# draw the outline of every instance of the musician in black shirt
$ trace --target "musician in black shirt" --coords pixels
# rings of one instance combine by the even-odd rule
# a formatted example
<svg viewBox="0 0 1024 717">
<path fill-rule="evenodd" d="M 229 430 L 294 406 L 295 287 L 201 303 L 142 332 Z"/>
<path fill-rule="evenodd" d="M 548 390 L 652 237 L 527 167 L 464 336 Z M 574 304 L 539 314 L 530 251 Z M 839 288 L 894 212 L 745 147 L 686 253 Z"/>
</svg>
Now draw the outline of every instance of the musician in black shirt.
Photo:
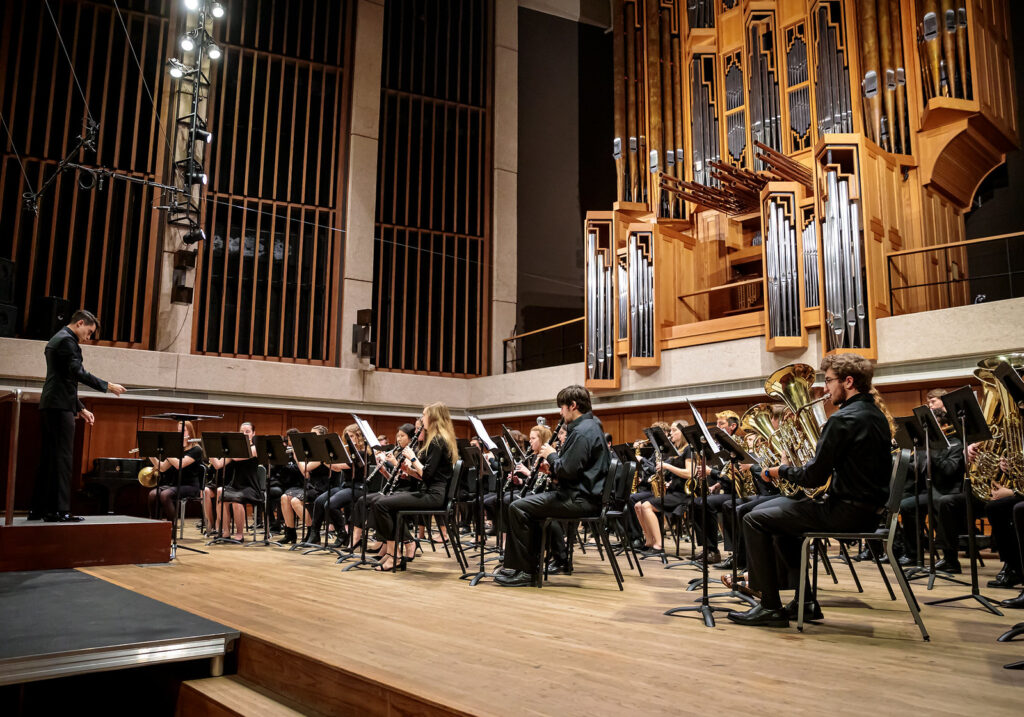
<svg viewBox="0 0 1024 717">
<path fill-rule="evenodd" d="M 763 472 L 770 481 L 780 477 L 805 487 L 819 487 L 832 480 L 827 496 L 821 502 L 810 500 L 773 500 L 756 507 L 744 518 L 743 533 L 750 561 L 750 588 L 761 593 L 761 603 L 747 612 L 730 612 L 728 618 L 740 624 L 785 628 L 797 608 L 795 600 L 784 608 L 779 595 L 780 589 L 796 587 L 806 576 L 799 575 L 799 556 L 803 533 L 816 530 L 869 531 L 875 528 L 887 499 L 892 465 L 890 428 L 887 419 L 870 394 L 873 365 L 866 359 L 854 353 L 825 356 L 821 365 L 830 399 L 839 409 L 826 423 L 812 459 L 802 467 L 783 465 Z M 805 610 L 814 619 L 821 619 L 820 607 L 812 601 Z"/>
<path fill-rule="evenodd" d="M 584 386 L 574 385 L 562 389 L 556 398 L 562 418 L 566 423 L 566 438 L 557 452 L 549 443 L 541 447 L 540 454 L 550 464 L 550 474 L 557 486 L 554 491 L 526 497 L 513 502 L 509 509 L 509 528 L 503 568 L 495 579 L 498 584 L 511 587 L 531 585 L 540 561 L 540 528 L 545 518 L 571 518 L 596 515 L 600 509 L 603 487 L 610 463 L 603 427 L 591 412 L 591 395 Z"/>
<path fill-rule="evenodd" d="M 328 490 L 331 476 L 331 467 L 318 461 L 296 462 L 297 467 L 303 476 L 304 481 L 301 487 L 289 489 L 282 495 L 280 503 L 283 521 L 285 525 L 282 543 L 295 543 L 297 539 L 297 516 L 302 516 L 303 525 L 309 527 L 311 516 L 309 506 L 318 496 Z M 310 431 L 319 435 L 326 435 L 327 427 L 317 424 Z"/>
<path fill-rule="evenodd" d="M 170 458 L 160 461 L 155 456 L 148 459 L 160 474 L 159 484 L 148 492 L 149 515 L 154 518 L 157 513 L 157 504 L 161 506 L 165 518 L 170 521 L 175 521 L 179 498 L 199 497 L 201 484 L 205 471 L 205 466 L 202 461 L 203 456 L 202 447 L 188 443 L 194 436 L 194 427 L 191 421 L 186 421 L 185 426 L 183 448 L 185 452 L 182 459 Z M 182 470 L 181 481 L 181 493 L 178 492 L 178 478 L 179 462 Z"/>
<path fill-rule="evenodd" d="M 665 494 L 656 498 L 652 492 L 648 498 L 636 504 L 635 511 L 643 532 L 645 541 L 644 548 L 649 555 L 658 555 L 663 553 L 661 527 L 659 514 L 663 512 L 671 513 L 690 502 L 690 498 L 685 491 L 687 481 L 691 479 L 694 466 L 692 458 L 692 449 L 686 445 L 682 429 L 687 425 L 686 421 L 678 420 L 673 423 L 668 432 L 668 437 L 680 452 L 680 456 L 663 457 L 663 461 L 654 465 L 655 472 L 661 471 L 664 479 Z"/>
<path fill-rule="evenodd" d="M 225 526 L 229 525 L 229 504 L 234 520 L 234 532 L 230 538 L 240 542 L 244 542 L 245 514 L 245 505 L 262 505 L 263 498 L 258 479 L 258 464 L 253 439 L 255 432 L 253 424 L 247 421 L 241 424 L 239 430 L 248 440 L 251 457 L 246 459 L 226 458 L 222 459 L 212 458 L 210 463 L 216 468 L 225 467 L 225 485 L 221 490 L 220 529 L 223 536 Z"/>
</svg>

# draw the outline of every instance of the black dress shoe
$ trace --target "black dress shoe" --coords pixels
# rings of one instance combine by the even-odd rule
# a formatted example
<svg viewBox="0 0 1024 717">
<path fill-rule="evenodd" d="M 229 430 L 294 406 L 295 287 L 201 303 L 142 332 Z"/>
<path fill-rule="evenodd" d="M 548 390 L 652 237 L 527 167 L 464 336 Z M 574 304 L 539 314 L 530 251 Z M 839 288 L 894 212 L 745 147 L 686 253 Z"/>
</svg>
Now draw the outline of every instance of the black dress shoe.
<svg viewBox="0 0 1024 717">
<path fill-rule="evenodd" d="M 995 579 L 988 581 L 987 586 L 990 588 L 1013 588 L 1023 582 L 1021 575 L 1012 569 L 1004 567 L 998 574 Z"/>
<path fill-rule="evenodd" d="M 914 564 L 914 560 L 910 557 L 906 555 L 898 557 L 898 564 L 903 567 L 906 567 Z"/>
<path fill-rule="evenodd" d="M 1001 606 L 1012 609 L 1024 609 L 1024 591 L 1023 591 L 1015 598 L 1005 600 L 1000 603 Z"/>
<path fill-rule="evenodd" d="M 76 516 L 69 513 L 55 513 L 51 514 L 48 514 L 42 519 L 46 522 L 80 522 L 84 520 L 84 518 L 80 516 Z"/>
<path fill-rule="evenodd" d="M 730 557 L 712 566 L 716 569 L 723 570 L 731 570 L 733 566 L 733 556 Z"/>
<path fill-rule="evenodd" d="M 864 549 L 852 559 L 859 562 L 863 561 L 872 560 L 872 555 L 871 551 L 867 548 Z"/>
<path fill-rule="evenodd" d="M 805 621 L 824 620 L 820 605 L 815 601 L 811 600 L 805 603 L 804 610 L 804 617 Z M 789 603 L 784 608 L 792 621 L 798 619 L 798 604 L 795 599 Z"/>
<path fill-rule="evenodd" d="M 500 568 L 494 573 L 495 577 L 501 576 L 506 577 L 510 577 L 516 574 L 516 570 L 509 568 Z"/>
<path fill-rule="evenodd" d="M 499 585 L 507 587 L 513 587 L 532 586 L 534 583 L 534 576 L 524 571 L 517 571 L 512 575 L 508 576 L 500 574 L 495 577 L 495 582 Z"/>
<path fill-rule="evenodd" d="M 946 558 L 936 561 L 935 568 L 936 571 L 945 572 L 951 574 L 962 574 L 962 569 L 958 560 L 953 560 Z"/>
<path fill-rule="evenodd" d="M 760 604 L 745 612 L 733 611 L 727 614 L 727 618 L 738 624 L 745 625 L 768 627 L 789 627 L 789 614 L 785 608 L 773 609 L 766 609 Z"/>
</svg>

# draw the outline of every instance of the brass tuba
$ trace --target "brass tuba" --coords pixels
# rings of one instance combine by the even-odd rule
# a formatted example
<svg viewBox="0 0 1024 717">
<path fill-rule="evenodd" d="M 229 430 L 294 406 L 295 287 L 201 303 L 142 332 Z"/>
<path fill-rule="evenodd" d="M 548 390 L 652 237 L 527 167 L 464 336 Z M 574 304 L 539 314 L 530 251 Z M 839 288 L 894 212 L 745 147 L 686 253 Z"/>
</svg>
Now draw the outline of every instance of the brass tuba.
<svg viewBox="0 0 1024 717">
<path fill-rule="evenodd" d="M 781 424 L 779 429 L 775 428 L 772 422 L 772 406 L 767 403 L 758 403 L 748 408 L 741 417 L 740 426 L 742 430 L 755 434 L 756 440 L 751 453 L 756 456 L 763 470 L 789 462 L 785 445 L 785 429 Z M 803 489 L 793 483 L 780 478 L 775 482 L 781 493 L 788 497 L 794 496 Z"/>
<path fill-rule="evenodd" d="M 782 401 L 793 415 L 785 419 L 779 430 L 783 449 L 792 465 L 801 466 L 814 456 L 821 429 L 827 419 L 825 413 L 823 403 L 827 395 L 812 401 L 811 392 L 816 376 L 814 368 L 806 364 L 791 364 L 776 371 L 766 381 L 764 387 L 768 396 Z M 810 498 L 818 498 L 826 492 L 830 484 L 831 479 L 818 488 L 806 488 L 802 489 Z"/>
<path fill-rule="evenodd" d="M 994 370 L 1002 363 L 1008 363 L 1015 371 L 1024 365 L 1024 354 L 1012 354 L 980 360 L 974 375 L 981 381 L 983 389 L 982 412 L 994 438 L 980 444 L 975 459 L 968 468 L 968 477 L 973 493 L 979 500 L 988 501 L 994 484 L 999 483 L 1019 494 L 1024 494 L 1024 424 L 1020 409 L 1001 381 L 995 375 Z M 1001 477 L 1000 459 L 1005 459 L 1009 464 L 1009 471 Z"/>
</svg>

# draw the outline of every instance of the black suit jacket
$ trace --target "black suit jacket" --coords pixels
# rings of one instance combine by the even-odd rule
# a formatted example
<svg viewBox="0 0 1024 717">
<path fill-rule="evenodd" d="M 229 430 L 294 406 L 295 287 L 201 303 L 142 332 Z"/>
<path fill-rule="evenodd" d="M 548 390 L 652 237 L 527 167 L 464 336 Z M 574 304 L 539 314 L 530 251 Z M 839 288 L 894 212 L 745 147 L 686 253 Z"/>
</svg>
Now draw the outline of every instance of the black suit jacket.
<svg viewBox="0 0 1024 717">
<path fill-rule="evenodd" d="M 39 404 L 40 409 L 62 410 L 77 413 L 85 407 L 78 398 L 77 385 L 82 383 L 101 392 L 107 392 L 107 382 L 96 377 L 85 370 L 82 364 L 82 352 L 76 335 L 69 328 L 64 327 L 53 336 L 45 347 L 45 355 L 47 366 L 47 373 Z"/>
</svg>

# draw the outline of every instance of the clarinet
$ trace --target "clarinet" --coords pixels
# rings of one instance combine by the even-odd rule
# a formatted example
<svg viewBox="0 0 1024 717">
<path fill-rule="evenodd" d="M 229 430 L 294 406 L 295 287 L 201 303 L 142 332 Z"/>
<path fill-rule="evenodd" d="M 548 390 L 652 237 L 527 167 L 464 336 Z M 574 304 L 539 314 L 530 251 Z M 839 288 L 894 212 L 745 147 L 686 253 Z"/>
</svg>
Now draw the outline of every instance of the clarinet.
<svg viewBox="0 0 1024 717">
<path fill-rule="evenodd" d="M 548 490 L 551 483 L 551 479 L 550 472 L 542 476 L 538 474 L 530 494 L 536 494 Z M 548 443 L 557 450 L 560 446 L 560 441 L 557 436 L 564 426 L 565 422 L 563 417 L 559 422 Z M 539 469 L 540 460 L 537 464 L 537 469 Z"/>
<path fill-rule="evenodd" d="M 391 478 L 382 488 L 381 493 L 384 495 L 391 495 L 398 484 L 401 473 L 401 469 L 403 464 L 406 459 L 404 455 L 404 450 L 400 450 L 397 445 L 392 454 L 396 457 L 397 463 L 393 469 Z M 408 446 L 415 453 L 418 447 L 421 432 L 417 432 Z"/>
</svg>

